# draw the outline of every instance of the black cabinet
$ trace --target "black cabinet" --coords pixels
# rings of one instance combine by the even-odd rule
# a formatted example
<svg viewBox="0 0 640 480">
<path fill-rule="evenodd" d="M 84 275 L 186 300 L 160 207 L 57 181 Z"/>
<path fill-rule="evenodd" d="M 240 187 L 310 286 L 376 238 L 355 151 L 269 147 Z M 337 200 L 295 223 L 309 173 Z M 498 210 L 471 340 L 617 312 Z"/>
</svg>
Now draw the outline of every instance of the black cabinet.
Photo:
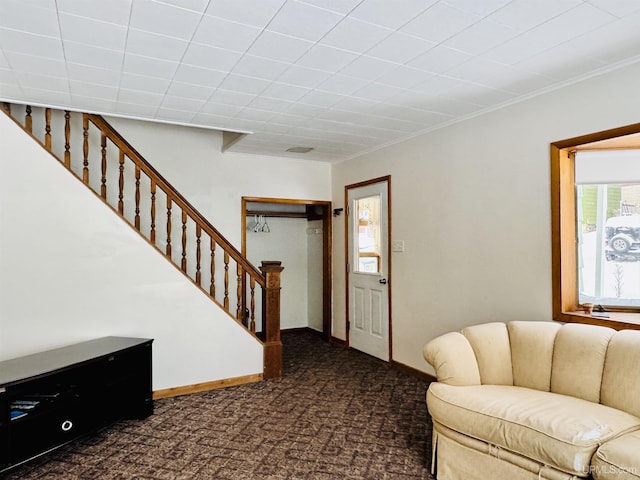
<svg viewBox="0 0 640 480">
<path fill-rule="evenodd" d="M 152 364 L 152 339 L 116 337 L 106 337 L 36 354 L 0 362 L 0 473 L 47 451 L 60 446 L 82 435 L 98 429 L 120 419 L 131 418 L 145 418 L 153 413 L 151 368 Z"/>
</svg>

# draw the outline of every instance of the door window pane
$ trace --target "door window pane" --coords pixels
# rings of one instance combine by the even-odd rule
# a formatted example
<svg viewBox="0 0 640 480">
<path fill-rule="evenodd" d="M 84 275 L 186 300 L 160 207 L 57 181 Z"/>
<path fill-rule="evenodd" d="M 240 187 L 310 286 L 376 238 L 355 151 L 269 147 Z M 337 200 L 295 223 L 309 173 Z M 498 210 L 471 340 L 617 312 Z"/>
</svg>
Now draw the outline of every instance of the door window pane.
<svg viewBox="0 0 640 480">
<path fill-rule="evenodd" d="M 356 201 L 356 216 L 358 228 L 357 247 L 357 271 L 365 273 L 380 273 L 381 266 L 380 261 L 381 242 L 380 239 L 380 211 L 381 199 L 379 195 L 362 198 Z"/>
</svg>

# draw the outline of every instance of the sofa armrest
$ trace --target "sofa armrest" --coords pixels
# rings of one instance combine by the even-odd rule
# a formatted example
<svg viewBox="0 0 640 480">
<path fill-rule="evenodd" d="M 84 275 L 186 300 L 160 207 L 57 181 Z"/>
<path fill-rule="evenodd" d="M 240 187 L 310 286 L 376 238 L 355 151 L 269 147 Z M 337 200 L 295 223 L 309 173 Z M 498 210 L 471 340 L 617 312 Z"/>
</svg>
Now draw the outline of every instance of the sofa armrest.
<svg viewBox="0 0 640 480">
<path fill-rule="evenodd" d="M 423 350 L 424 359 L 434 368 L 438 382 L 440 382 L 451 385 L 464 386 L 481 384 L 478 364 L 473 350 L 469 342 L 465 336 L 458 332 L 451 332 L 436 338 L 426 344 Z"/>
</svg>

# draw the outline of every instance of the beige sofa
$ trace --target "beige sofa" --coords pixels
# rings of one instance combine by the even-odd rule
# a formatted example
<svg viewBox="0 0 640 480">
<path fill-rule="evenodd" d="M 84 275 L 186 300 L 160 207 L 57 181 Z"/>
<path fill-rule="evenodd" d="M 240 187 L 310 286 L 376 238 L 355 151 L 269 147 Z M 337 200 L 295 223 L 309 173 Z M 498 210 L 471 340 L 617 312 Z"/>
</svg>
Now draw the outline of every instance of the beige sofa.
<svg viewBox="0 0 640 480">
<path fill-rule="evenodd" d="M 628 480 L 640 480 L 640 331 L 623 330 L 618 332 L 609 328 L 575 324 L 562 325 L 552 322 L 484 323 L 435 338 L 424 347 L 424 357 L 435 369 L 437 381 L 430 384 L 427 395 L 427 405 L 433 420 L 433 469 L 439 480 L 538 479 L 562 480 L 582 478 Z"/>
</svg>

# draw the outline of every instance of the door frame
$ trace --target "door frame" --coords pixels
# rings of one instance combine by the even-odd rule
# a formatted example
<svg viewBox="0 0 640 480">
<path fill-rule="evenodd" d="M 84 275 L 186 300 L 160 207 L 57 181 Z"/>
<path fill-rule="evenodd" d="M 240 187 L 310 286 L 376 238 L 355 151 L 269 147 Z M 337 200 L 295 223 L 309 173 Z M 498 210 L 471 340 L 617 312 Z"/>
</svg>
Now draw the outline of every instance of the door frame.
<svg viewBox="0 0 640 480">
<path fill-rule="evenodd" d="M 303 205 L 309 207 L 313 207 L 318 206 L 322 207 L 322 249 L 323 279 L 322 294 L 323 312 L 322 316 L 323 320 L 322 337 L 325 341 L 330 341 L 332 329 L 332 310 L 331 306 L 332 292 L 332 232 L 331 201 L 275 198 L 261 197 L 251 197 L 243 196 L 241 199 L 241 229 L 242 233 L 241 242 L 241 253 L 246 256 L 246 239 L 247 231 L 246 227 L 247 209 L 247 203 L 257 203 L 291 205 Z M 285 269 L 287 265 L 282 265 Z"/>
<path fill-rule="evenodd" d="M 392 289 L 393 285 L 392 276 L 392 245 L 391 241 L 392 235 L 392 218 L 391 175 L 388 175 L 344 186 L 344 204 L 346 208 L 345 221 L 344 225 L 345 229 L 345 299 L 346 315 L 345 320 L 346 326 L 345 330 L 346 334 L 345 346 L 349 349 L 350 331 L 349 304 L 349 258 L 348 254 L 350 246 L 349 229 L 350 206 L 348 198 L 349 194 L 349 190 L 387 181 L 387 197 L 388 203 L 387 207 L 388 223 L 388 242 L 389 248 L 386 267 L 388 284 L 388 316 L 389 322 L 388 326 L 389 338 L 389 363 L 393 362 L 392 335 Z"/>
</svg>

